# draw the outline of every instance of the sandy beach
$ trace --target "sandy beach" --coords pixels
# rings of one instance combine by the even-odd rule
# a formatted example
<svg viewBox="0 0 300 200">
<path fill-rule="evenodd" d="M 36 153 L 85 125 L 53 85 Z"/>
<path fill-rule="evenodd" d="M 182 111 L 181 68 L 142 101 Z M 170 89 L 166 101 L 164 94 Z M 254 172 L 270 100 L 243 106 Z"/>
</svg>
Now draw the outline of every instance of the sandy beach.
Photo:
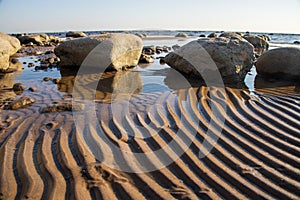
<svg viewBox="0 0 300 200">
<path fill-rule="evenodd" d="M 95 92 L 93 104 L 96 118 L 91 119 L 101 127 L 101 134 L 84 115 L 88 105 L 83 101 L 71 99 L 77 72 L 72 73 L 54 68 L 47 71 L 34 72 L 27 68 L 27 63 L 39 59 L 35 56 L 22 58 L 27 62 L 21 75 L 14 75 L 3 78 L 1 84 L 11 85 L 19 79 L 26 88 L 34 87 L 35 91 L 24 90 L 21 96 L 34 98 L 35 102 L 29 107 L 16 110 L 1 109 L 0 155 L 0 199 L 220 199 L 300 199 L 300 116 L 300 101 L 299 86 L 286 81 L 276 85 L 273 81 L 256 82 L 254 91 L 245 88 L 231 87 L 220 88 L 201 85 L 185 88 L 176 87 L 168 75 L 169 66 L 160 65 L 158 59 L 152 64 L 142 66 L 123 72 L 109 72 L 99 75 L 91 73 L 76 79 L 83 85 L 89 85 L 100 81 Z M 169 165 L 141 173 L 131 173 L 140 169 L 151 169 L 163 162 L 159 156 L 148 156 L 147 153 L 161 149 L 173 143 L 171 150 L 162 151 L 165 158 L 175 159 Z M 205 140 L 209 136 L 218 138 L 211 151 L 204 157 L 199 156 Z M 165 45 L 174 43 L 168 36 L 144 39 L 144 45 L 156 44 Z M 122 89 L 122 97 L 114 94 L 116 85 L 125 76 L 135 81 Z M 0 92 L 2 99 L 15 98 L 13 91 L 4 90 Z M 45 76 L 61 79 L 58 84 L 42 81 Z M 131 153 L 146 154 L 145 160 L 126 156 Z M 170 153 L 186 147 L 182 154 L 177 157 Z M 83 97 L 88 96 L 88 91 L 80 93 Z M 104 163 L 114 163 L 115 167 L 108 166 Z M 79 130 L 77 119 L 82 119 Z M 115 148 L 122 150 L 115 153 Z M 128 171 L 121 170 L 125 166 Z M 77 105 L 79 110 L 73 110 Z M 178 135 L 185 135 L 181 139 Z"/>
</svg>

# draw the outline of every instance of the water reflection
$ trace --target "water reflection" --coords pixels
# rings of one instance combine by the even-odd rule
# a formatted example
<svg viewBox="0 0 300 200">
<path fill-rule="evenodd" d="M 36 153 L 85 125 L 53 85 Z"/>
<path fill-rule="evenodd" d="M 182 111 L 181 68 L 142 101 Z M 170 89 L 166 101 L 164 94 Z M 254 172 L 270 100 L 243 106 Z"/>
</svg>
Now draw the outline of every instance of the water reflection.
<svg viewBox="0 0 300 200">
<path fill-rule="evenodd" d="M 80 81 L 80 86 L 82 86 L 81 93 L 82 99 L 86 99 L 91 96 L 91 98 L 101 102 L 110 103 L 114 99 L 113 94 L 115 94 L 127 96 L 136 95 L 142 92 L 143 84 L 141 76 L 139 72 L 133 70 L 125 71 L 121 71 L 105 72 L 101 74 L 93 73 L 93 69 L 89 70 L 85 70 L 89 73 L 77 75 L 78 70 L 61 69 L 61 79 L 57 85 L 60 92 L 64 92 L 72 94 L 74 87 L 75 78 Z M 93 84 L 97 84 L 96 91 L 93 91 Z M 95 97 L 90 95 L 95 93 Z"/>
<path fill-rule="evenodd" d="M 15 93 L 12 89 L 15 82 L 15 78 L 21 74 L 22 72 L 20 71 L 19 71 L 12 73 L 0 74 L 0 100 L 3 100 L 13 98 L 11 99 L 15 98 L 16 94 Z"/>
</svg>

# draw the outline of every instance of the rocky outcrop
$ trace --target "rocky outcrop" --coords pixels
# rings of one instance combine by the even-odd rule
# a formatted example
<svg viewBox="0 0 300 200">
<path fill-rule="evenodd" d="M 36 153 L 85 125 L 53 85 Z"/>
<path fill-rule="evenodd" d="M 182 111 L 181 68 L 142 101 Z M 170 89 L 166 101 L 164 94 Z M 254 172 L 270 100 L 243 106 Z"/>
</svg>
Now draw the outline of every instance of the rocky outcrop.
<svg viewBox="0 0 300 200">
<path fill-rule="evenodd" d="M 128 34 L 104 34 L 102 35 L 92 36 L 85 38 L 67 41 L 56 47 L 54 51 L 61 61 L 59 65 L 62 67 L 79 67 L 85 59 L 94 48 L 98 46 L 93 52 L 92 56 L 90 56 L 91 59 L 86 63 L 86 67 L 102 67 L 100 68 L 119 70 L 124 67 L 135 66 L 137 65 L 142 51 L 142 40 L 138 37 L 134 35 Z M 108 66 L 102 62 L 103 59 L 108 62 Z M 101 61 L 99 64 L 99 58 Z"/>
<path fill-rule="evenodd" d="M 21 48 L 19 40 L 16 38 L 0 32 L 0 70 L 1 72 L 5 72 L 9 68 L 10 64 L 10 56 L 12 56 L 14 54 Z"/>
<path fill-rule="evenodd" d="M 261 36 L 257 36 L 252 34 L 246 34 L 246 35 L 242 37 L 245 39 L 254 46 L 254 48 L 255 52 L 259 54 L 260 55 L 266 51 L 267 51 L 269 47 L 269 42 L 268 44 L 267 38 Z"/>
<path fill-rule="evenodd" d="M 66 37 L 80 38 L 81 37 L 87 37 L 87 35 L 85 33 L 77 31 L 70 31 L 66 33 Z"/>
<path fill-rule="evenodd" d="M 49 42 L 50 38 L 47 34 L 31 34 L 27 35 L 23 35 L 18 37 L 19 41 L 22 43 L 20 44 L 30 44 L 30 43 L 38 45 L 43 45 L 48 42 Z"/>
<path fill-rule="evenodd" d="M 269 76 L 273 78 L 286 79 L 295 79 L 300 78 L 300 48 L 284 47 L 286 48 L 279 48 L 270 50 L 261 55 L 258 59 L 256 65 L 256 67 L 258 75 L 262 75 Z"/>
<path fill-rule="evenodd" d="M 164 60 L 168 64 L 173 68 L 186 75 L 194 77 L 211 78 L 209 76 L 217 70 L 219 71 L 225 83 L 232 83 L 243 82 L 244 79 L 247 73 L 253 65 L 254 59 L 254 55 L 253 46 L 249 43 L 243 39 L 239 39 L 219 37 L 220 38 L 205 38 L 193 41 L 183 46 L 174 52 L 167 55 Z"/>
</svg>

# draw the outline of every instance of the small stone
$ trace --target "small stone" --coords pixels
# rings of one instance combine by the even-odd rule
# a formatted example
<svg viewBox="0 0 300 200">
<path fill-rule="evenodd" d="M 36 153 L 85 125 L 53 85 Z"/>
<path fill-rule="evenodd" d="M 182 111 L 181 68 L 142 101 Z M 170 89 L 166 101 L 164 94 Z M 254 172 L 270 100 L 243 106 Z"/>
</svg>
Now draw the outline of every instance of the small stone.
<svg viewBox="0 0 300 200">
<path fill-rule="evenodd" d="M 29 69 L 30 67 L 34 67 L 36 65 L 33 63 L 29 63 L 28 65 Z"/>
<path fill-rule="evenodd" d="M 28 90 L 32 92 L 35 92 L 36 90 L 36 88 L 32 87 L 31 86 Z"/>
<path fill-rule="evenodd" d="M 209 38 L 214 38 L 218 36 L 217 33 L 212 33 L 207 36 Z"/>
<path fill-rule="evenodd" d="M 27 64 L 27 62 L 23 62 L 23 64 Z"/>
<path fill-rule="evenodd" d="M 160 62 L 161 65 L 165 65 L 166 63 L 164 59 L 165 58 L 160 58 L 159 62 Z"/>
<path fill-rule="evenodd" d="M 50 50 L 48 52 L 47 50 L 44 54 L 46 55 L 55 53 L 53 52 L 55 51 Z"/>
<path fill-rule="evenodd" d="M 59 83 L 61 79 L 57 78 L 56 78 L 52 80 L 54 84 L 58 84 Z"/>
<path fill-rule="evenodd" d="M 139 63 L 153 63 L 154 61 L 154 57 L 149 55 L 143 54 L 142 54 L 140 58 Z"/>
<path fill-rule="evenodd" d="M 48 63 L 53 64 L 55 61 L 55 59 L 53 58 L 49 58 L 48 61 Z"/>
<path fill-rule="evenodd" d="M 294 44 L 300 44 L 300 41 L 294 41 Z"/>
<path fill-rule="evenodd" d="M 49 77 L 45 77 L 44 76 L 43 81 L 47 82 L 52 80 L 53 79 Z"/>
<path fill-rule="evenodd" d="M 18 59 L 14 58 L 12 58 L 11 61 L 12 64 L 14 64 L 18 63 Z"/>
<path fill-rule="evenodd" d="M 15 83 L 13 86 L 13 91 L 15 92 L 24 91 L 25 87 L 26 86 L 24 86 L 20 83 Z"/>
</svg>

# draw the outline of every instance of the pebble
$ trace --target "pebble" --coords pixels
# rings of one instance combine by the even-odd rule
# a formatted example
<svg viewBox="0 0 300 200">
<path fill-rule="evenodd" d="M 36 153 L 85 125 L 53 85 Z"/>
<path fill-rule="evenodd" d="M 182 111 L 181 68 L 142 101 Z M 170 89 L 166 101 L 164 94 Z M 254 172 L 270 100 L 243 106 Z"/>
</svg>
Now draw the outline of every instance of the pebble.
<svg viewBox="0 0 300 200">
<path fill-rule="evenodd" d="M 49 77 L 45 77 L 44 76 L 43 81 L 47 82 L 52 80 L 53 79 Z"/>
<path fill-rule="evenodd" d="M 31 86 L 28 90 L 32 92 L 35 92 L 36 90 L 36 88 L 32 87 Z"/>
</svg>

